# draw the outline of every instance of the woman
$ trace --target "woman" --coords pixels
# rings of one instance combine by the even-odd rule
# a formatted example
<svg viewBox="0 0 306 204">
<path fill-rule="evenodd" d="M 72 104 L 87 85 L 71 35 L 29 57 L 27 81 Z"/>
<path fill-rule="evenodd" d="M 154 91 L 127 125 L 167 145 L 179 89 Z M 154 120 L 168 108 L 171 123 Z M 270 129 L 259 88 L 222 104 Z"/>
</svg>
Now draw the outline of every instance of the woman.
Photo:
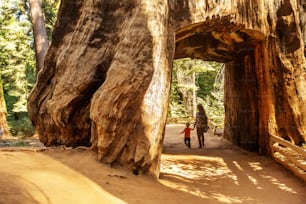
<svg viewBox="0 0 306 204">
<path fill-rule="evenodd" d="M 200 104 L 198 104 L 197 107 L 196 120 L 194 125 L 196 128 L 199 144 L 199 148 L 201 148 L 205 146 L 204 143 L 204 132 L 207 132 L 208 128 L 208 119 L 204 109 L 202 105 Z"/>
</svg>

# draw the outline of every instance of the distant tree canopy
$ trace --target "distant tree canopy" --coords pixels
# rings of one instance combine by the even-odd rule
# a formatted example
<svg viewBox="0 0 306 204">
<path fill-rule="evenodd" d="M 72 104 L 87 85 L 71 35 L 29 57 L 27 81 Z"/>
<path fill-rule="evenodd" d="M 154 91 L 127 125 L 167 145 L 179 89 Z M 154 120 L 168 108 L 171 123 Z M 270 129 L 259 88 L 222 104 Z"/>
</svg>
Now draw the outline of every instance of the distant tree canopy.
<svg viewBox="0 0 306 204">
<path fill-rule="evenodd" d="M 216 62 L 208 62 L 197 59 L 184 58 L 182 59 L 174 60 L 172 76 L 172 82 L 168 117 L 171 118 L 190 117 L 194 117 L 196 103 L 201 103 L 203 104 L 212 123 L 219 126 L 223 126 L 224 114 L 224 95 L 223 91 L 224 87 L 224 65 Z"/>
<path fill-rule="evenodd" d="M 3 84 L 4 96 L 8 113 L 8 119 L 10 130 L 15 136 L 18 132 L 31 134 L 32 129 L 27 117 L 27 99 L 30 91 L 35 83 L 36 77 L 36 72 L 35 55 L 33 47 L 33 38 L 32 25 L 30 20 L 29 7 L 28 1 L 22 0 L 0 0 L 0 76 Z M 43 5 L 49 39 L 51 39 L 51 35 L 57 12 L 59 1 L 44 0 Z"/>
</svg>

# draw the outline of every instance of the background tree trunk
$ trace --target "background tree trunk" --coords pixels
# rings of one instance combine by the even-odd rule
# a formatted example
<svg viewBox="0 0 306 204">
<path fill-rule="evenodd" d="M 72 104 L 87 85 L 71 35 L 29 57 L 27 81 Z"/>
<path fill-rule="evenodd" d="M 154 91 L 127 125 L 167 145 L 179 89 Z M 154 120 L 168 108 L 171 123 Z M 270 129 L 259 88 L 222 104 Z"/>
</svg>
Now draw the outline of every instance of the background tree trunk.
<svg viewBox="0 0 306 204">
<path fill-rule="evenodd" d="M 44 61 L 44 58 L 47 51 L 49 45 L 48 40 L 48 38 L 46 30 L 44 17 L 42 7 L 42 0 L 29 0 L 30 6 L 30 11 L 33 28 L 33 32 L 35 45 L 36 63 L 37 72 L 42 69 Z"/>
<path fill-rule="evenodd" d="M 39 73 L 37 83 L 29 98 L 29 110 L 30 116 L 40 135 L 40 139 L 47 145 L 55 145 L 62 144 L 70 146 L 87 145 L 92 147 L 98 154 L 100 160 L 107 163 L 119 163 L 135 171 L 148 172 L 158 176 L 160 159 L 168 104 L 173 54 L 175 58 L 188 57 L 217 61 L 226 63 L 225 103 L 226 107 L 225 123 L 225 136 L 236 144 L 251 150 L 256 150 L 269 155 L 269 135 L 277 135 L 287 138 L 298 145 L 305 140 L 306 135 L 305 84 L 305 65 L 304 48 L 299 25 L 298 5 L 296 0 L 285 1 L 279 0 L 270 1 L 240 0 L 201 1 L 197 0 L 171 1 L 158 0 L 154 1 L 138 1 L 134 0 L 118 1 L 75 1 L 63 0 L 61 6 L 51 45 L 46 57 L 44 69 Z"/>
<path fill-rule="evenodd" d="M 8 130 L 7 118 L 7 114 L 6 105 L 4 97 L 3 87 L 1 77 L 0 75 L 0 139 L 9 135 L 10 135 L 9 128 Z"/>
</svg>

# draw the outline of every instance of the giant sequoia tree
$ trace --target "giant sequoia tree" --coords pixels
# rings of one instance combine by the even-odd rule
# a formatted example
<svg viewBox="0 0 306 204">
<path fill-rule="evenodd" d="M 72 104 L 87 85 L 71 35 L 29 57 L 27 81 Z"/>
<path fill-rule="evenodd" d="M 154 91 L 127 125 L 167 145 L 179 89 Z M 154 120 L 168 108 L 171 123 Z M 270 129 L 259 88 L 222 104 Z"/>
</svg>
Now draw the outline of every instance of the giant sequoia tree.
<svg viewBox="0 0 306 204">
<path fill-rule="evenodd" d="M 137 171 L 149 172 L 158 175 L 169 95 L 172 62 L 173 58 L 189 57 L 222 62 L 226 63 L 225 104 L 225 134 L 233 143 L 252 150 L 256 150 L 269 155 L 269 136 L 274 135 L 286 138 L 297 145 L 306 140 L 306 113 L 304 105 L 306 101 L 304 44 L 300 20 L 303 13 L 301 2 L 294 0 L 218 0 L 214 1 L 200 0 L 163 0 L 81 1 L 62 0 L 60 9 L 51 44 L 45 59 L 44 67 L 39 73 L 36 85 L 29 99 L 29 110 L 30 116 L 39 133 L 41 141 L 47 146 L 62 144 L 75 147 L 80 145 L 91 146 L 97 153 L 100 160 L 107 163 L 117 163 Z"/>
</svg>

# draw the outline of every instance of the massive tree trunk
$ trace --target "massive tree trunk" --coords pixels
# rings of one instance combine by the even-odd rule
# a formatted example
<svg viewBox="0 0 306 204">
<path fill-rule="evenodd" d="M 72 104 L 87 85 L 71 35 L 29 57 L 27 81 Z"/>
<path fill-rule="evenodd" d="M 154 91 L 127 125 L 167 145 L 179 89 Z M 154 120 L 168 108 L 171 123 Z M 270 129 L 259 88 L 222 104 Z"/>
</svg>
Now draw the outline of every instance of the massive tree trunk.
<svg viewBox="0 0 306 204">
<path fill-rule="evenodd" d="M 132 169 L 137 173 L 139 170 L 148 171 L 152 167 L 152 171 L 159 170 L 158 165 L 166 119 L 170 84 L 170 70 L 174 48 L 174 32 L 170 26 L 167 3 L 159 2 L 151 3 L 132 1 L 62 1 L 57 22 L 55 29 L 51 46 L 45 60 L 45 67 L 39 74 L 37 84 L 30 97 L 29 102 L 30 116 L 40 134 L 40 138 L 46 145 L 63 144 L 70 146 L 89 145 L 98 152 L 99 159 L 107 163 L 113 163 L 117 162 Z"/>
<path fill-rule="evenodd" d="M 264 154 L 269 154 L 269 136 L 273 135 L 282 137 L 298 145 L 306 141 L 306 111 L 305 106 L 306 98 L 304 43 L 305 29 L 301 31 L 300 18 L 305 15 L 306 2 L 290 0 L 284 1 L 279 0 L 269 1 L 222 0 L 209 3 L 199 7 L 200 2 L 194 4 L 190 3 L 182 4 L 188 12 L 177 12 L 180 13 L 190 13 L 190 21 L 184 24 L 194 23 L 178 30 L 176 37 L 176 58 L 188 56 L 226 63 L 225 96 L 225 137 L 234 143 L 250 150 L 256 150 Z"/>
<path fill-rule="evenodd" d="M 42 69 L 44 61 L 44 58 L 47 51 L 49 45 L 48 42 L 48 38 L 46 30 L 44 17 L 42 7 L 42 0 L 29 0 L 30 6 L 31 21 L 32 21 L 33 32 L 35 45 L 36 63 L 37 72 Z"/>
<path fill-rule="evenodd" d="M 41 141 L 47 146 L 63 144 L 69 146 L 90 145 L 97 153 L 100 160 L 107 163 L 118 163 L 135 171 L 149 172 L 157 176 L 159 171 L 159 160 L 161 153 L 169 96 L 172 58 L 189 57 L 226 62 L 225 105 L 226 111 L 225 136 L 234 143 L 251 150 L 256 150 L 269 155 L 269 135 L 278 135 L 286 138 L 297 144 L 304 142 L 306 137 L 305 84 L 305 68 L 304 45 L 299 24 L 299 6 L 296 1 L 232 0 L 207 1 L 201 0 L 168 1 L 162 0 L 151 1 L 137 0 L 115 1 L 75 1 L 63 0 L 53 35 L 52 43 L 46 57 L 43 70 L 39 73 L 37 83 L 29 98 L 29 110 L 30 116 L 39 133 Z"/>
</svg>

